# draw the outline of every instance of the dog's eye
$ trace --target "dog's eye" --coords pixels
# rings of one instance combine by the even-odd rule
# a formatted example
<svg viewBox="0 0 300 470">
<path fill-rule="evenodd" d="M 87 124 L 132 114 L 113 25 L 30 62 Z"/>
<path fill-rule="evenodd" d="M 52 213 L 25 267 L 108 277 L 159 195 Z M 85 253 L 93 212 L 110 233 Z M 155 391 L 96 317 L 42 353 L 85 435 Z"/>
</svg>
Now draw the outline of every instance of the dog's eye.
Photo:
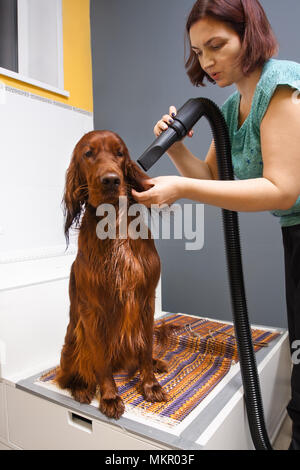
<svg viewBox="0 0 300 470">
<path fill-rule="evenodd" d="M 90 158 L 91 157 L 93 153 L 92 150 L 87 151 L 84 155 L 86 156 L 84 157 Z"/>
<path fill-rule="evenodd" d="M 124 156 L 124 153 L 120 150 L 117 151 L 117 156 L 121 157 Z"/>
</svg>

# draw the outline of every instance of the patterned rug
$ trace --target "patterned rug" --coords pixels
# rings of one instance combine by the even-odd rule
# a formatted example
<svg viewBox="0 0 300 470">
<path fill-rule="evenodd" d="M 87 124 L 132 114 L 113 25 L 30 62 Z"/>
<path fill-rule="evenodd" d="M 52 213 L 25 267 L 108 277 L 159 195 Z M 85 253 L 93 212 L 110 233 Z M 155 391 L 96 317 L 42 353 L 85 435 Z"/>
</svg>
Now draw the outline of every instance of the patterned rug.
<svg viewBox="0 0 300 470">
<path fill-rule="evenodd" d="M 165 360 L 168 364 L 169 369 L 167 373 L 155 374 L 158 380 L 168 394 L 170 400 L 160 403 L 150 403 L 144 400 L 137 388 L 139 381 L 139 372 L 132 378 L 128 379 L 127 374 L 115 374 L 114 377 L 120 393 L 125 404 L 126 410 L 151 419 L 169 426 L 173 426 L 181 422 L 214 388 L 224 377 L 228 372 L 232 364 L 238 362 L 238 353 L 234 333 L 234 326 L 206 319 L 191 317 L 179 314 L 166 316 L 163 320 L 156 321 L 156 327 L 163 323 L 177 326 L 176 330 L 169 337 L 162 347 L 154 337 L 154 357 Z M 269 342 L 275 339 L 280 334 L 264 330 L 252 329 L 252 336 L 255 351 L 267 346 Z M 53 383 L 56 367 L 41 377 L 37 382 Z"/>
</svg>

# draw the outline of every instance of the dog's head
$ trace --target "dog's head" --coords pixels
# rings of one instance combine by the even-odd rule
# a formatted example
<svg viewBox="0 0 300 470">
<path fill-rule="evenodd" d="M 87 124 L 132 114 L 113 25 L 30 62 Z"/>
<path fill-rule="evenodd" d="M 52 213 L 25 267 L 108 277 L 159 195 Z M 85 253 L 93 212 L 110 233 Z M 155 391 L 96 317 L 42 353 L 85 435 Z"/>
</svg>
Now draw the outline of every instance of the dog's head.
<svg viewBox="0 0 300 470">
<path fill-rule="evenodd" d="M 67 171 L 66 178 L 65 192 L 63 200 L 65 211 L 65 234 L 68 240 L 68 233 L 70 228 L 73 224 L 78 225 L 81 213 L 86 204 L 88 204 L 96 208 L 102 203 L 106 203 L 117 204 L 120 196 L 127 196 L 130 204 L 135 202 L 131 193 L 132 187 L 137 191 L 142 191 L 149 188 L 144 181 L 149 178 L 131 159 L 127 148 L 124 142 L 116 133 L 106 130 L 98 130 L 87 133 L 83 136 L 76 145 L 72 155 L 70 165 Z"/>
</svg>

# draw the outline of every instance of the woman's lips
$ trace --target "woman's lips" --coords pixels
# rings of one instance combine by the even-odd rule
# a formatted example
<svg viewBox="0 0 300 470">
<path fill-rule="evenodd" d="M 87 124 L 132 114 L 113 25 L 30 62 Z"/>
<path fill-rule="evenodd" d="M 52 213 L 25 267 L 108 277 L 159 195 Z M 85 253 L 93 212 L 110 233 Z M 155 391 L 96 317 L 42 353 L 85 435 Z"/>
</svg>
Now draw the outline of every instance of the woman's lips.
<svg viewBox="0 0 300 470">
<path fill-rule="evenodd" d="M 221 73 L 219 72 L 219 73 L 214 74 L 213 73 L 212 78 L 217 81 L 220 77 Z"/>
</svg>

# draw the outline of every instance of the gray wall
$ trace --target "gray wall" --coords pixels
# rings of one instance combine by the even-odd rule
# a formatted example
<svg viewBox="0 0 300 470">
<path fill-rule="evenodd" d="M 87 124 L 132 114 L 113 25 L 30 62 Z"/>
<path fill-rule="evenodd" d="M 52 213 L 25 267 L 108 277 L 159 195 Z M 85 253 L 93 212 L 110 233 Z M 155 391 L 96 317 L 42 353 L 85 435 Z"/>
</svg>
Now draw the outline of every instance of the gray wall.
<svg viewBox="0 0 300 470">
<path fill-rule="evenodd" d="M 137 159 L 154 138 L 153 126 L 163 113 L 167 112 L 171 104 L 180 107 L 189 97 L 207 96 L 219 105 L 235 90 L 234 86 L 223 89 L 211 84 L 204 88 L 193 88 L 184 70 L 184 43 L 183 39 L 185 20 L 193 4 L 194 0 L 91 0 L 91 12 L 95 129 L 110 129 L 118 133 L 125 140 L 133 159 Z M 162 261 L 162 287 L 163 309 L 172 312 L 180 312 L 227 320 L 231 320 L 231 309 L 223 240 L 221 210 L 215 207 L 205 206 L 205 238 L 203 250 L 197 251 L 185 251 L 185 240 L 157 240 L 156 245 Z M 244 269 L 249 315 L 252 323 L 286 327 L 283 254 L 279 221 L 268 213 L 240 213 L 240 220 Z M 289 0 L 282 2 L 271 0 L 261 0 L 262 5 L 265 9 L 280 44 L 279 58 L 300 61 L 299 38 L 298 26 L 300 10 L 299 0 Z M 197 156 L 204 159 L 212 138 L 210 129 L 205 119 L 196 125 L 194 139 L 185 139 L 189 147 Z M 149 172 L 149 177 L 179 173 L 165 155 Z"/>
</svg>

